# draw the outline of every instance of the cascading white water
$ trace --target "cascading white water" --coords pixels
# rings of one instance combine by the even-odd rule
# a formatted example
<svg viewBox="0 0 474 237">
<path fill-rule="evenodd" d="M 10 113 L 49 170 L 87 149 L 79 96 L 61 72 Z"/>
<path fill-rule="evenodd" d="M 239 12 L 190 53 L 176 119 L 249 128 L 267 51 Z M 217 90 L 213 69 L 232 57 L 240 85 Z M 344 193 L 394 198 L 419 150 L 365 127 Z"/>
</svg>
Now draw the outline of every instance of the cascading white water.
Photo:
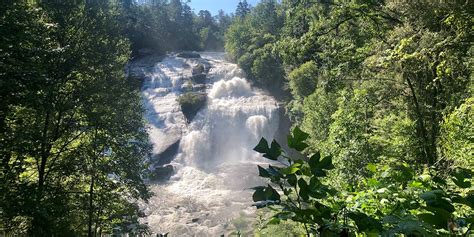
<svg viewBox="0 0 474 237">
<path fill-rule="evenodd" d="M 158 154 L 179 140 L 179 148 L 175 158 L 171 163 L 175 171 L 169 182 L 149 184 L 154 195 L 148 203 L 143 205 L 146 216 L 145 221 L 154 233 L 170 233 L 170 236 L 219 236 L 245 228 L 245 217 L 250 221 L 254 218 L 255 208 L 251 206 L 252 200 L 250 187 L 260 185 L 262 181 L 258 177 L 256 164 L 265 161 L 251 150 L 262 136 L 271 139 L 278 128 L 278 106 L 273 98 L 252 87 L 250 83 L 245 79 L 237 65 L 225 61 L 223 53 L 202 53 L 202 59 L 187 59 L 171 56 L 156 64 L 144 83 L 143 94 L 147 110 L 146 117 L 149 123 L 148 129 L 154 149 L 154 153 Z M 194 118 L 188 125 L 176 99 L 182 92 L 185 82 L 182 78 L 191 77 L 192 67 L 201 62 L 209 62 L 211 66 L 208 76 L 207 90 L 208 102 Z"/>
</svg>

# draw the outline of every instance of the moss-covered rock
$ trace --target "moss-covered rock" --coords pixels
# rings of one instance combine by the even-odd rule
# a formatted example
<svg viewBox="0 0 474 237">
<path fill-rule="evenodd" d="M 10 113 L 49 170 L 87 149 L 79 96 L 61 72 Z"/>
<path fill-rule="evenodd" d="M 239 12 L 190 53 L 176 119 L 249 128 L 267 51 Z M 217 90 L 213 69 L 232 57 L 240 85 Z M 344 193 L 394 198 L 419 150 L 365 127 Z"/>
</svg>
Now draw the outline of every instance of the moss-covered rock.
<svg viewBox="0 0 474 237">
<path fill-rule="evenodd" d="M 207 99 L 207 95 L 204 93 L 193 92 L 189 92 L 182 95 L 178 98 L 178 101 L 181 107 L 182 111 L 186 118 L 188 122 L 192 121 L 192 120 L 200 109 L 206 104 Z"/>
</svg>

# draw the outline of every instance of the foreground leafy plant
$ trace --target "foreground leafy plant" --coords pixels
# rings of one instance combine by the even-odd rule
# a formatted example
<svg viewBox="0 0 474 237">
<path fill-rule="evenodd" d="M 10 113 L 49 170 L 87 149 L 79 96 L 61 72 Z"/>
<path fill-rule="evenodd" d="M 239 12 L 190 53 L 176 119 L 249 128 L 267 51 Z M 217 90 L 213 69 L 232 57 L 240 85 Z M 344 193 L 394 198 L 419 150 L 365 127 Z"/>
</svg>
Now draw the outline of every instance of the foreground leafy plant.
<svg viewBox="0 0 474 237">
<path fill-rule="evenodd" d="M 344 190 L 336 190 L 329 182 L 328 174 L 334 167 L 331 156 L 322 157 L 319 152 L 296 159 L 290 157 L 274 139 L 270 144 L 263 137 L 254 149 L 279 165 L 271 164 L 266 168 L 258 166 L 259 176 L 268 179 L 269 185 L 254 187 L 253 200 L 257 208 L 267 208 L 275 213 L 266 225 L 279 224 L 283 221 L 290 220 L 300 223 L 304 226 L 307 236 L 315 235 L 328 236 L 346 236 L 362 233 L 369 235 L 388 235 L 403 234 L 413 236 L 421 236 L 431 234 L 445 235 L 454 234 L 468 235 L 473 222 L 473 214 L 474 194 L 471 188 L 472 171 L 465 169 L 458 169 L 447 179 L 441 179 L 433 170 L 427 169 L 420 175 L 406 163 L 396 163 L 389 166 L 380 164 L 369 164 L 366 169 L 373 174 L 371 178 L 360 180 L 361 185 L 352 187 L 350 191 Z M 288 147 L 302 153 L 308 146 L 304 141 L 310 136 L 296 127 L 288 138 Z"/>
</svg>

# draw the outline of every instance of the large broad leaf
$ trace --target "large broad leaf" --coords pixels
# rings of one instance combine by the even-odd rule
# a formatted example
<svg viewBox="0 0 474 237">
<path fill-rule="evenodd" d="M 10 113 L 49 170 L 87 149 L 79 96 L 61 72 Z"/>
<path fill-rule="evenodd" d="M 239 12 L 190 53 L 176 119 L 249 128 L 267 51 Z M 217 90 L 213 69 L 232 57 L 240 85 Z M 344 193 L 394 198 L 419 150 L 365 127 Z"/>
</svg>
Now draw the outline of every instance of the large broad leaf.
<svg viewBox="0 0 474 237">
<path fill-rule="evenodd" d="M 278 168 L 273 166 L 269 165 L 270 166 L 266 169 L 258 165 L 259 175 L 260 177 L 269 178 L 273 181 L 278 181 L 282 176 Z"/>
<path fill-rule="evenodd" d="M 469 194 L 468 193 L 466 197 L 463 198 L 467 201 L 467 202 L 470 207 L 473 208 L 474 208 L 474 192 L 471 191 Z"/>
<path fill-rule="evenodd" d="M 320 161 L 320 153 L 319 151 L 317 152 L 310 157 L 308 163 L 309 164 L 311 168 L 316 167 L 317 167 Z"/>
<path fill-rule="evenodd" d="M 422 221 L 426 223 L 436 227 L 437 228 L 446 228 L 447 224 L 447 219 L 441 218 L 440 219 L 437 215 L 430 213 L 423 213 L 418 215 L 418 218 Z"/>
<path fill-rule="evenodd" d="M 278 158 L 281 154 L 281 147 L 274 139 L 272 142 L 270 148 L 267 141 L 265 138 L 261 138 L 261 139 L 257 145 L 258 146 L 254 147 L 254 151 L 256 151 L 263 154 L 263 157 L 267 158 L 271 160 L 277 160 Z"/>
<path fill-rule="evenodd" d="M 254 202 L 258 202 L 261 201 L 266 200 L 265 195 L 265 187 L 263 186 L 257 186 L 259 187 L 254 187 L 255 191 L 252 196 L 252 198 Z"/>
<path fill-rule="evenodd" d="M 321 154 L 317 153 L 310 157 L 308 164 L 309 163 L 311 169 L 311 173 L 315 176 L 318 177 L 322 177 L 326 176 L 326 174 L 325 170 L 329 170 L 334 168 L 334 166 L 332 163 L 332 158 L 331 156 L 327 156 L 320 160 L 320 155 Z"/>
<path fill-rule="evenodd" d="M 280 170 L 281 173 L 286 175 L 293 174 L 300 170 L 301 164 L 297 163 L 295 163 L 287 167 Z"/>
<path fill-rule="evenodd" d="M 305 201 L 307 201 L 309 198 L 310 189 L 309 186 L 303 178 L 300 178 L 298 181 L 299 193 L 300 197 Z"/>
<path fill-rule="evenodd" d="M 257 164 L 259 172 L 259 176 L 262 177 L 269 178 L 273 176 L 264 168 L 258 165 Z"/>
<path fill-rule="evenodd" d="M 295 128 L 293 131 L 292 135 L 288 135 L 288 147 L 292 148 L 298 151 L 302 151 L 309 146 L 304 142 L 309 136 L 310 135 L 306 133 L 299 129 L 299 127 L 295 127 Z"/>
<path fill-rule="evenodd" d="M 291 186 L 295 186 L 297 183 L 297 178 L 295 174 L 291 174 L 286 176 L 287 180 L 287 181 Z"/>
<path fill-rule="evenodd" d="M 471 182 L 472 174 L 470 170 L 469 170 L 458 168 L 454 174 L 453 175 L 452 181 L 459 187 L 462 188 L 470 188 L 471 186 Z"/>
<path fill-rule="evenodd" d="M 455 210 L 454 206 L 444 197 L 445 193 L 441 190 L 433 190 L 421 194 L 420 197 L 421 198 L 425 201 L 428 207 L 436 208 L 440 208 L 445 210 L 451 213 Z"/>
<path fill-rule="evenodd" d="M 319 164 L 319 167 L 322 169 L 329 170 L 334 168 L 334 167 L 332 163 L 332 156 L 327 156 L 323 158 Z"/>
<path fill-rule="evenodd" d="M 268 154 L 266 154 L 267 156 L 264 155 L 264 157 L 274 160 L 277 160 L 278 158 L 281 154 L 282 150 L 281 151 L 281 146 L 275 141 L 277 140 L 273 140 L 271 144 L 270 150 Z"/>
<path fill-rule="evenodd" d="M 253 201 L 257 203 L 255 205 L 259 208 L 268 205 L 274 204 L 275 202 L 280 200 L 280 196 L 276 190 L 272 188 L 269 184 L 268 186 L 258 186 L 253 188 L 255 191 L 252 196 Z"/>
<path fill-rule="evenodd" d="M 278 193 L 272 186 L 268 185 L 265 189 L 265 196 L 266 200 L 269 200 L 276 201 L 280 200 L 280 195 Z"/>
<path fill-rule="evenodd" d="M 433 181 L 438 184 L 445 185 L 447 185 L 446 181 L 443 179 L 437 176 L 436 176 L 432 178 L 432 182 Z"/>
<path fill-rule="evenodd" d="M 253 150 L 258 152 L 261 153 L 265 154 L 265 153 L 269 152 L 269 148 L 267 140 L 265 138 L 261 138 L 261 139 L 257 145 L 257 146 L 253 148 Z"/>
<path fill-rule="evenodd" d="M 430 211 L 437 219 L 437 221 L 431 223 L 427 221 L 426 222 L 435 226 L 438 228 L 446 228 L 448 222 L 451 218 L 451 213 L 441 208 L 429 207 L 427 207 L 426 210 Z M 425 216 L 425 218 L 429 218 L 427 217 Z"/>
<path fill-rule="evenodd" d="M 357 212 L 350 212 L 352 213 L 348 213 L 348 217 L 354 221 L 359 231 L 367 233 L 372 233 L 382 231 L 383 228 L 381 223 L 377 220 L 371 217 L 370 217 L 363 213 Z"/>
</svg>

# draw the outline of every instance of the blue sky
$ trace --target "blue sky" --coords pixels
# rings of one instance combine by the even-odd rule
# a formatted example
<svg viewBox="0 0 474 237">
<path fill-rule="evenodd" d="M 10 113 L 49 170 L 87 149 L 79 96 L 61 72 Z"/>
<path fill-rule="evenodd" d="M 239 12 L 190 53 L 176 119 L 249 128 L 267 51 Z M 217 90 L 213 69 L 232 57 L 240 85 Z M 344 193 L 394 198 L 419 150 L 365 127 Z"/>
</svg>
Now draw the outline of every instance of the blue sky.
<svg viewBox="0 0 474 237">
<path fill-rule="evenodd" d="M 235 10 L 239 1 L 240 0 L 191 0 L 190 7 L 197 13 L 201 10 L 209 10 L 213 16 L 217 14 L 219 9 L 223 9 L 226 13 L 230 13 L 235 12 Z M 258 0 L 247 0 L 247 1 L 250 5 L 254 6 L 260 1 Z"/>
</svg>

